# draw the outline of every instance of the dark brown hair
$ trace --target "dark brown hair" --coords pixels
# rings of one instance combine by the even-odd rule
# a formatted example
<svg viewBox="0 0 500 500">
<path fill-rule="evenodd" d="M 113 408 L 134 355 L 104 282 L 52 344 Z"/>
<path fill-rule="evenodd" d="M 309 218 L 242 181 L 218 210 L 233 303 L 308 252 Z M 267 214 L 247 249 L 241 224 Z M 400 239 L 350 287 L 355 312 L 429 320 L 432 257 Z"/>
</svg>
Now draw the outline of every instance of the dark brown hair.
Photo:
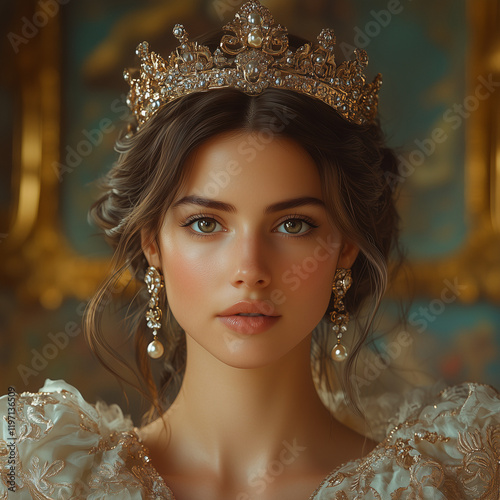
<svg viewBox="0 0 500 500">
<path fill-rule="evenodd" d="M 360 252 L 352 268 L 353 284 L 346 297 L 345 304 L 356 324 L 352 334 L 351 352 L 343 370 L 342 385 L 349 401 L 356 403 L 356 390 L 349 381 L 359 350 L 367 340 L 373 320 L 388 281 L 388 264 L 391 254 L 397 255 L 398 218 L 390 185 L 386 181 L 387 175 L 398 173 L 395 154 L 386 146 L 378 123 L 363 125 L 349 123 L 333 109 L 321 101 L 291 91 L 268 89 L 254 97 L 234 89 L 219 89 L 189 95 L 164 106 L 135 134 L 123 137 L 116 146 L 121 156 L 103 181 L 104 195 L 91 207 L 91 217 L 104 232 L 114 251 L 113 272 L 89 304 L 86 319 L 86 335 L 91 347 L 101 361 L 117 375 L 118 370 L 111 368 L 107 357 L 118 358 L 99 326 L 100 305 L 110 287 L 127 269 L 135 280 L 142 282 L 148 264 L 141 248 L 141 229 L 155 238 L 158 233 L 165 213 L 174 200 L 187 174 L 184 167 L 188 155 L 210 138 L 229 131 L 266 132 L 290 138 L 302 146 L 315 161 L 320 176 L 324 199 L 332 222 L 344 236 L 356 244 Z M 186 359 L 184 332 L 171 315 L 163 322 L 162 341 L 166 348 L 164 372 L 157 388 L 145 348 L 152 337 L 144 319 L 147 300 L 137 298 L 131 328 L 134 334 L 139 381 L 135 386 L 149 398 L 158 413 L 170 404 L 179 390 Z M 326 385 L 333 376 L 329 354 L 335 339 L 329 332 L 329 313 L 333 307 L 333 296 L 328 310 L 313 334 L 312 356 L 320 379 Z M 119 359 L 120 365 L 130 368 L 125 359 Z M 162 307 L 165 311 L 168 305 L 164 296 Z"/>
</svg>

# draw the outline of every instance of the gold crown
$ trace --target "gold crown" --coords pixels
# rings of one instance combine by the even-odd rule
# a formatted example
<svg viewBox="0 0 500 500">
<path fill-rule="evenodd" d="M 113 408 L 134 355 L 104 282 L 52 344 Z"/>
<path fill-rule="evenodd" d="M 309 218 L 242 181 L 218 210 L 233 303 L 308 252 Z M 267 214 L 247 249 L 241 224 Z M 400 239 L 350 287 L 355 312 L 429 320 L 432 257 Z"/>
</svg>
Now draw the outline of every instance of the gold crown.
<svg viewBox="0 0 500 500">
<path fill-rule="evenodd" d="M 317 43 L 306 43 L 294 52 L 289 49 L 287 29 L 275 23 L 270 11 L 256 0 L 251 0 L 243 5 L 230 23 L 223 27 L 225 33 L 220 40 L 220 46 L 212 53 L 208 47 L 188 41 L 188 34 L 181 24 L 174 25 L 173 34 L 181 43 L 166 60 L 150 50 L 147 41 L 140 44 L 135 51 L 141 60 L 140 76 L 134 79 L 126 69 L 123 75 L 131 88 L 126 102 L 136 117 L 139 127 L 152 117 L 162 105 L 187 94 L 221 88 L 235 88 L 251 95 L 259 94 L 263 89 L 274 88 L 290 90 L 319 99 L 333 108 L 348 121 L 359 124 L 371 123 L 377 115 L 378 91 L 381 85 L 381 74 L 377 75 L 372 83 L 367 83 L 363 71 L 368 62 L 367 53 L 361 49 L 354 50 L 355 59 L 336 65 L 334 55 L 335 37 L 332 29 L 323 29 L 317 38 Z"/>
</svg>

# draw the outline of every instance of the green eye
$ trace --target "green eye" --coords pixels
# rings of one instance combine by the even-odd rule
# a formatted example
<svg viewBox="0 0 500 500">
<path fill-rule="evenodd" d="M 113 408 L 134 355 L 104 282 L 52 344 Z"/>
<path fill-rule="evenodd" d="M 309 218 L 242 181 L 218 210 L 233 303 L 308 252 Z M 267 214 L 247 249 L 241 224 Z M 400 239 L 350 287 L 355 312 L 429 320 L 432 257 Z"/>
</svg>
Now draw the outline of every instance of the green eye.
<svg viewBox="0 0 500 500">
<path fill-rule="evenodd" d="M 215 219 L 208 217 L 198 217 L 193 220 L 189 220 L 184 226 L 192 226 L 193 231 L 199 234 L 213 234 L 218 224 L 220 227 L 220 225 Z"/>
<path fill-rule="evenodd" d="M 293 237 L 294 236 L 298 237 L 305 236 L 311 232 L 311 230 L 319 226 L 306 216 L 290 216 L 279 224 L 278 228 L 284 226 L 284 231 L 277 230 L 278 233 Z M 212 217 L 201 214 L 200 215 L 190 216 L 185 222 L 180 224 L 183 227 L 190 227 L 196 236 L 211 235 L 221 231 L 217 230 L 217 226 L 222 227 L 220 223 Z"/>
<path fill-rule="evenodd" d="M 314 224 L 311 220 L 303 217 L 293 217 L 289 218 L 279 225 L 285 227 L 285 232 L 281 234 L 302 236 L 309 232 L 308 229 L 318 227 L 318 225 Z"/>
<path fill-rule="evenodd" d="M 281 224 L 289 234 L 299 234 L 304 225 L 303 221 L 297 220 L 289 220 Z"/>
</svg>

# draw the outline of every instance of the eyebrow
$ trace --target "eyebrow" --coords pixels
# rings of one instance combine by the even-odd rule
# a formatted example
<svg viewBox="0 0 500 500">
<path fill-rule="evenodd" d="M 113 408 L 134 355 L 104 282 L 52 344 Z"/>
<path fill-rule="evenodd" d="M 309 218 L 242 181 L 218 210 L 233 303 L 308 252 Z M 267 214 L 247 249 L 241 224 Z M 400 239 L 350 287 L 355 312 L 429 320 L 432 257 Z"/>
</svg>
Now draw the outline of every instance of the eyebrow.
<svg viewBox="0 0 500 500">
<path fill-rule="evenodd" d="M 215 200 L 193 195 L 189 195 L 184 197 L 173 204 L 172 209 L 191 204 L 223 211 L 230 213 L 236 213 L 237 209 L 234 205 L 220 201 Z M 321 200 L 314 197 L 305 196 L 281 201 L 270 205 L 265 208 L 264 213 L 266 215 L 280 211 L 306 205 L 314 205 L 326 208 L 325 203 Z"/>
</svg>

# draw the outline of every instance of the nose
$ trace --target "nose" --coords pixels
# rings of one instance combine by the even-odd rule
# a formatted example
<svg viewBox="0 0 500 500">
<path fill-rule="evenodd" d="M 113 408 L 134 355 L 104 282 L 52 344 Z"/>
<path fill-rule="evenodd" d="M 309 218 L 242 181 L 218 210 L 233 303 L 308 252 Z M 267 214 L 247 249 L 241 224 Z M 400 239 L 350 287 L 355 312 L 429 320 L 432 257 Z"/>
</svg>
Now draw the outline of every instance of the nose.
<svg viewBox="0 0 500 500">
<path fill-rule="evenodd" d="M 270 284 L 272 264 L 270 252 L 262 238 L 257 235 L 256 232 L 248 232 L 248 234 L 236 236 L 234 245 L 232 249 L 233 271 L 232 282 L 233 286 L 238 288 L 245 287 L 250 289 L 255 288 L 265 288 Z"/>
</svg>

